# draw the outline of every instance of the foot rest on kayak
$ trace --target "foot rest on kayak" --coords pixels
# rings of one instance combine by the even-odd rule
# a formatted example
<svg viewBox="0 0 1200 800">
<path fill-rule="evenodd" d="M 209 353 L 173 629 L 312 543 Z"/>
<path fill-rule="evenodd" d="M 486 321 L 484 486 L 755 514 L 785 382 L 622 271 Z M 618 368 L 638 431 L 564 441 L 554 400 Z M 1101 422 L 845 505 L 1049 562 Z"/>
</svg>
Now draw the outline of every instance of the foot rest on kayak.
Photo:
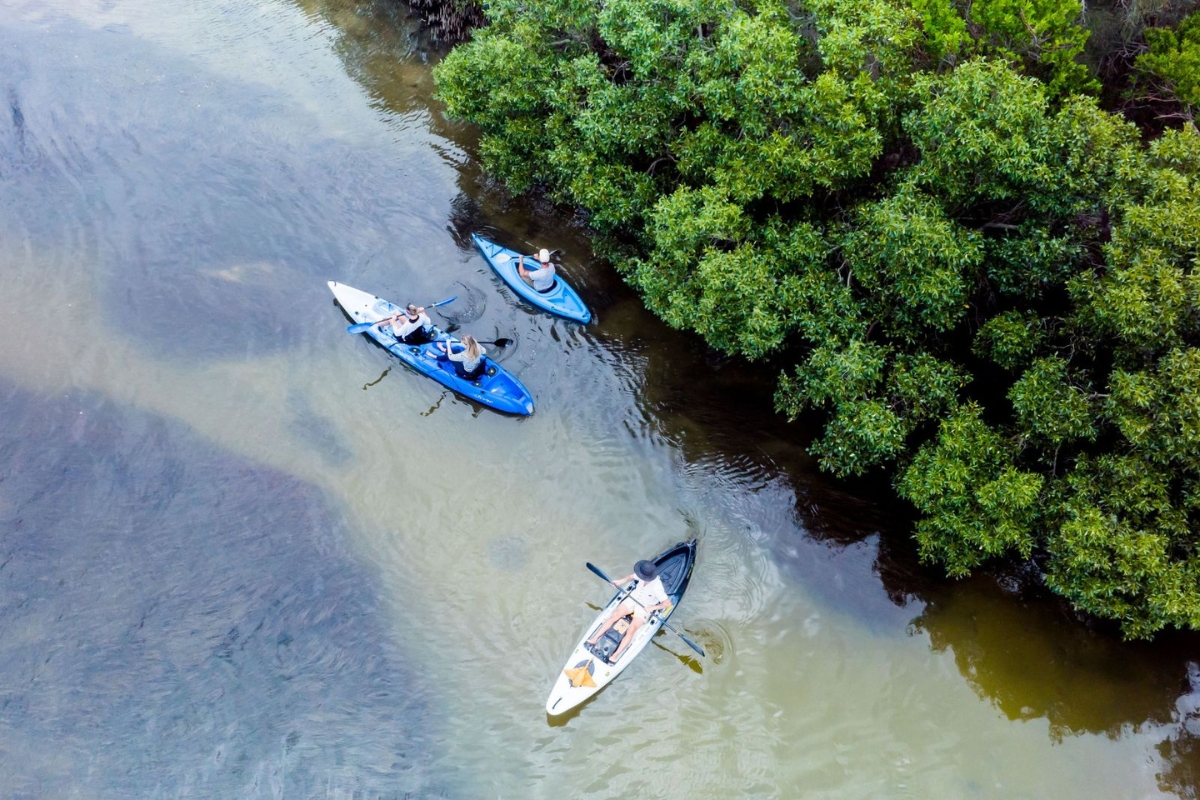
<svg viewBox="0 0 1200 800">
<path fill-rule="evenodd" d="M 631 614 L 617 620 L 613 627 L 608 630 L 595 645 L 585 644 L 586 649 L 594 655 L 611 664 L 611 655 L 619 648 L 620 643 L 631 624 Z"/>
<path fill-rule="evenodd" d="M 604 663 L 611 665 L 615 663 L 611 658 L 612 654 L 615 650 L 610 641 L 606 637 L 594 645 L 586 643 L 584 645 L 585 649 Z"/>
</svg>

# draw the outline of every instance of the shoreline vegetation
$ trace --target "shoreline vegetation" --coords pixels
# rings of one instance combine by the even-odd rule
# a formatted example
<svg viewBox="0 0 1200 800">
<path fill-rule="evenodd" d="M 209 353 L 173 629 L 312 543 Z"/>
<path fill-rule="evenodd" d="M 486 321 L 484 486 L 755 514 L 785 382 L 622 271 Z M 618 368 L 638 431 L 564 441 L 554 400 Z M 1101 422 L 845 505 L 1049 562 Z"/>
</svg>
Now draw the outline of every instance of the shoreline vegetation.
<svg viewBox="0 0 1200 800">
<path fill-rule="evenodd" d="M 1195 1 L 1088 8 L 1076 0 L 808 0 L 804 3 L 773 0 L 493 0 L 479 17 L 457 1 L 445 4 L 472 33 L 435 68 L 438 92 L 450 115 L 479 126 L 482 164 L 514 193 L 537 192 L 586 212 L 598 247 L 659 317 L 727 354 L 791 365 L 777 377 L 776 406 L 787 416 L 823 412 L 825 431 L 811 446 L 823 469 L 839 477 L 885 473 L 920 515 L 914 531 L 922 558 L 956 577 L 1005 560 L 1024 560 L 1080 614 L 1115 622 L 1127 638 L 1149 638 L 1163 629 L 1200 630 L 1200 131 L 1200 18 Z"/>
</svg>

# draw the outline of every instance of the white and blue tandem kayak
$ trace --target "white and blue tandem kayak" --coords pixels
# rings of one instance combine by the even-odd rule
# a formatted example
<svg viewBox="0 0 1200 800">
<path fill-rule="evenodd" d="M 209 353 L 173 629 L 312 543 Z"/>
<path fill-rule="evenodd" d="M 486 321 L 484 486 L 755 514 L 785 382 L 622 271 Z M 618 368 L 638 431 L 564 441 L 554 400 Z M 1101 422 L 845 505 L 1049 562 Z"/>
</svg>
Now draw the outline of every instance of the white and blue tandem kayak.
<svg viewBox="0 0 1200 800">
<path fill-rule="evenodd" d="M 370 327 L 366 334 L 406 364 L 464 397 L 505 413 L 526 416 L 534 412 L 534 398 L 518 379 L 501 366 L 485 356 L 485 370 L 479 378 L 470 380 L 459 375 L 454 365 L 437 346 L 437 342 L 454 343 L 459 341 L 435 328 L 433 341 L 417 346 L 398 341 L 387 326 Z M 340 306 L 357 323 L 379 321 L 401 311 L 400 307 L 384 299 L 331 280 L 328 285 Z"/>
<path fill-rule="evenodd" d="M 567 284 L 560 275 L 555 275 L 555 284 L 550 291 L 543 293 L 536 290 L 520 276 L 518 270 L 521 254 L 490 241 L 476 234 L 472 234 L 472 239 L 491 267 L 511 289 L 528 302 L 542 309 L 570 320 L 587 324 L 591 319 L 592 314 L 574 289 Z M 538 268 L 537 258 L 527 255 L 526 270 Z"/>
<path fill-rule="evenodd" d="M 604 622 L 630 590 L 637 586 L 636 580 L 615 595 L 588 627 L 558 676 L 546 704 L 546 713 L 551 716 L 560 715 L 578 706 L 600 691 L 630 665 L 656 635 L 680 601 L 689 583 L 696 556 L 696 539 L 674 545 L 654 558 L 664 589 L 672 604 L 666 610 L 654 612 L 649 619 L 634 635 L 634 639 L 614 665 L 607 662 L 619 646 L 624 630 L 620 624 L 606 632 L 592 648 L 587 647 L 586 641 Z"/>
</svg>

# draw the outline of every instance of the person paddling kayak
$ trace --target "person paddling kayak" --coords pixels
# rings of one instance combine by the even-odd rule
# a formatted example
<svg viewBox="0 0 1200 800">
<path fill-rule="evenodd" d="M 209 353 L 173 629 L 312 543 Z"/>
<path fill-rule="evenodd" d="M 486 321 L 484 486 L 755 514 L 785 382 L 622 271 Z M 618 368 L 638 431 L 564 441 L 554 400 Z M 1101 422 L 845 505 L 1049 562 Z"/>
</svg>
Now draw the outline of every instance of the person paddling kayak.
<svg viewBox="0 0 1200 800">
<path fill-rule="evenodd" d="M 617 649 L 607 663 L 615 664 L 630 644 L 637 630 L 648 621 L 652 613 L 667 608 L 671 603 L 660 579 L 658 568 L 654 562 L 649 560 L 639 560 L 635 565 L 633 573 L 613 583 L 618 589 L 636 578 L 639 583 L 624 600 L 619 603 L 612 613 L 586 643 L 590 647 L 595 646 L 599 639 L 621 619 L 632 614 L 632 620 Z"/>
<path fill-rule="evenodd" d="M 447 358 L 455 364 L 455 368 L 460 377 L 470 380 L 476 380 L 483 374 L 484 370 L 483 358 L 486 354 L 486 350 L 469 334 L 461 337 L 462 350 L 455 352 L 453 349 L 454 345 L 440 342 L 436 345 L 445 353 Z"/>
<path fill-rule="evenodd" d="M 535 270 L 526 270 L 524 266 L 525 255 L 521 256 L 518 265 L 518 271 L 521 277 L 531 282 L 534 289 L 540 293 L 546 293 L 552 291 L 555 285 L 555 267 L 550 261 L 550 252 L 546 249 L 541 249 L 538 254 L 539 268 Z"/>
<path fill-rule="evenodd" d="M 419 345 L 431 341 L 432 337 L 433 324 L 424 307 L 420 307 L 410 303 L 403 312 L 398 313 L 377 323 L 379 325 L 390 323 L 392 333 L 398 341 L 412 345 Z"/>
</svg>

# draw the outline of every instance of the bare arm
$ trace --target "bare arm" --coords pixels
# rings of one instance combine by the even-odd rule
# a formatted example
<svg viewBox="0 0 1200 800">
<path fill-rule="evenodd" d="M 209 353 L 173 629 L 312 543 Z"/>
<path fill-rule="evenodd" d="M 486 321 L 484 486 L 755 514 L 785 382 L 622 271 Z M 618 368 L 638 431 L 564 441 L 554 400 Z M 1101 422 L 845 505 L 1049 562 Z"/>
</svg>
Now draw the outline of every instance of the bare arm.
<svg viewBox="0 0 1200 800">
<path fill-rule="evenodd" d="M 625 577 L 621 579 L 613 581 L 612 582 L 614 586 L 620 589 L 626 584 L 635 579 L 635 574 L 630 574 Z"/>
</svg>

